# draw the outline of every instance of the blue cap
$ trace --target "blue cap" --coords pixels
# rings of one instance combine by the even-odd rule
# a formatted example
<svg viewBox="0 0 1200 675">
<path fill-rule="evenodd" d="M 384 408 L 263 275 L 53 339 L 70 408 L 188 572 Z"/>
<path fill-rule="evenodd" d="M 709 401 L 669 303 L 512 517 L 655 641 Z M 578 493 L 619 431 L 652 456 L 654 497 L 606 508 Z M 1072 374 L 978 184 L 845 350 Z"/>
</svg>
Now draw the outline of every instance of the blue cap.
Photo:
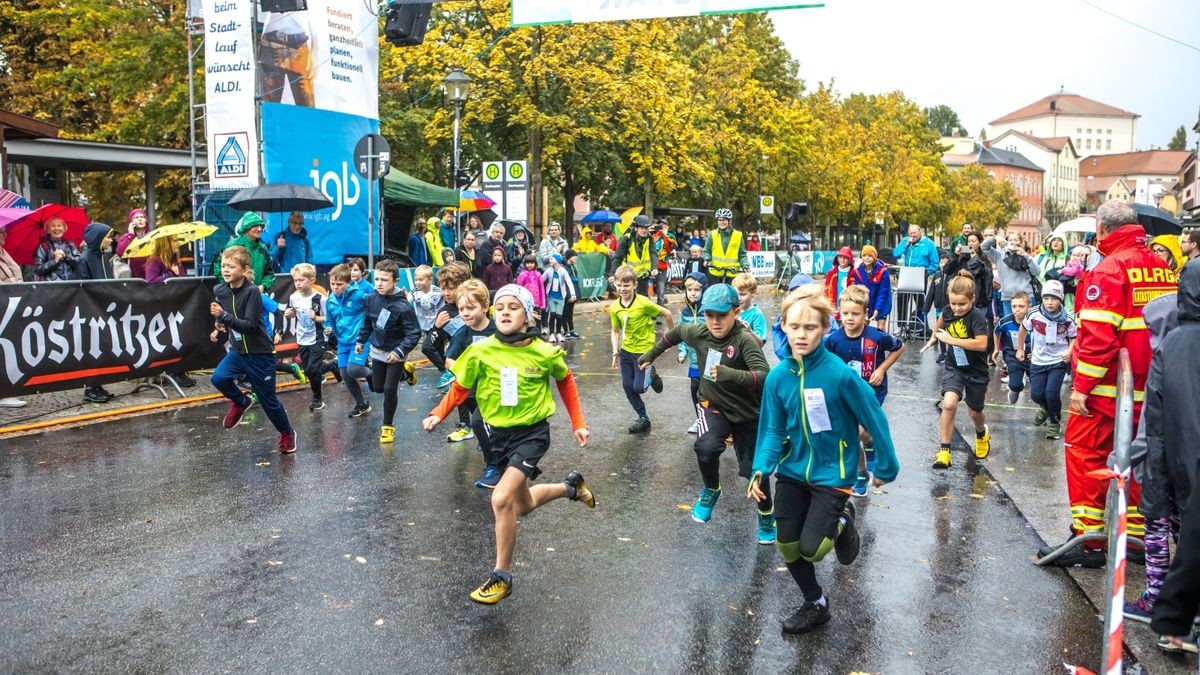
<svg viewBox="0 0 1200 675">
<path fill-rule="evenodd" d="M 721 283 L 710 286 L 704 293 L 701 301 L 700 312 L 712 311 L 721 314 L 727 313 L 740 303 L 739 297 L 735 289 L 729 284 Z"/>
<path fill-rule="evenodd" d="M 796 274 L 789 282 L 787 288 L 789 292 L 799 287 L 813 283 L 813 280 L 811 276 L 802 272 Z"/>
</svg>

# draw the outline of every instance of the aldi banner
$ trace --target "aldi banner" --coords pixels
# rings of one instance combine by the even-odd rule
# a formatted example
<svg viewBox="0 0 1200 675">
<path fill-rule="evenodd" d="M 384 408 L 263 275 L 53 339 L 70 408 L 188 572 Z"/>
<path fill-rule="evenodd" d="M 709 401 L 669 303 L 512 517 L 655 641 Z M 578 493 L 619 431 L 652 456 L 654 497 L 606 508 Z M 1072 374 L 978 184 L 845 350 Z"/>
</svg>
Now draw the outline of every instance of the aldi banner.
<svg viewBox="0 0 1200 675">
<path fill-rule="evenodd" d="M 824 2 L 817 0 L 806 2 L 802 0 L 661 0 L 648 2 L 644 0 L 573 0 L 567 3 L 560 0 L 512 0 L 512 26 L 574 23 L 696 16 L 731 13 L 803 8 L 824 7 Z"/>
<path fill-rule="evenodd" d="M 0 352 L 4 361 L 0 381 L 0 398 L 83 387 L 85 382 L 110 383 L 151 376 L 161 372 L 212 368 L 226 353 L 223 344 L 208 339 L 214 324 L 209 312 L 214 278 L 181 278 L 164 283 L 149 284 L 140 280 L 124 280 L 85 282 L 55 282 L 0 285 Z"/>
<path fill-rule="evenodd" d="M 255 114 L 255 70 L 253 38 L 255 0 L 201 0 L 205 32 L 205 125 L 210 183 L 213 189 L 234 189 L 259 185 L 258 135 Z"/>
</svg>

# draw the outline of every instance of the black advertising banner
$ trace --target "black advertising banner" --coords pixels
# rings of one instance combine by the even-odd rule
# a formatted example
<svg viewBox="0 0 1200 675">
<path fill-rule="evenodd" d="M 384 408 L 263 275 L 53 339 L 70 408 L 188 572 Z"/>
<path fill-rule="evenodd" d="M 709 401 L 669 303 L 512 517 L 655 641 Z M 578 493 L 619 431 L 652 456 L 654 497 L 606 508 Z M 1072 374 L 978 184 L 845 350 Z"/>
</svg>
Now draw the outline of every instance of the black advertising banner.
<svg viewBox="0 0 1200 675">
<path fill-rule="evenodd" d="M 178 278 L 165 283 L 149 284 L 140 280 L 0 284 L 0 358 L 4 359 L 0 380 L 0 398 L 82 387 L 85 382 L 118 382 L 168 372 L 213 368 L 225 354 L 224 343 L 214 343 L 209 339 L 214 323 L 209 310 L 215 278 Z"/>
</svg>

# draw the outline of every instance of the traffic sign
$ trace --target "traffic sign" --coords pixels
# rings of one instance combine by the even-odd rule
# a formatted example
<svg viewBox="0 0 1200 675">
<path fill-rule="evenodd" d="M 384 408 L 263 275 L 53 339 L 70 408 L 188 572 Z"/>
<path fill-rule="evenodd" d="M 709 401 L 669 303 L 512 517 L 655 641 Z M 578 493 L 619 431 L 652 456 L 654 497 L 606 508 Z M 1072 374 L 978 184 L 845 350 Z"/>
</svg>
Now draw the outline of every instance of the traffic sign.
<svg viewBox="0 0 1200 675">
<path fill-rule="evenodd" d="M 770 215 L 774 213 L 774 200 L 773 196 L 763 195 L 760 198 L 760 215 Z"/>
<path fill-rule="evenodd" d="M 368 180 L 377 180 L 388 173 L 390 166 L 390 146 L 384 137 L 378 134 L 365 134 L 357 143 L 354 152 L 354 162 L 357 173 Z"/>
</svg>

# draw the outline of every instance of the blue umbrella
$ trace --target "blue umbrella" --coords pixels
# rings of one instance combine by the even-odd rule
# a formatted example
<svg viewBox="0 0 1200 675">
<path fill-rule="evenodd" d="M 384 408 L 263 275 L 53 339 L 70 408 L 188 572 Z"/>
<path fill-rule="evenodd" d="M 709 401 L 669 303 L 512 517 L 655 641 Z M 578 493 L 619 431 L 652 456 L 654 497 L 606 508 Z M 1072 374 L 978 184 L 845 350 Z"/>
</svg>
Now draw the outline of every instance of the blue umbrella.
<svg viewBox="0 0 1200 675">
<path fill-rule="evenodd" d="M 620 223 L 622 219 L 620 215 L 610 210 L 598 210 L 589 213 L 582 218 L 580 222 L 587 223 Z"/>
</svg>

